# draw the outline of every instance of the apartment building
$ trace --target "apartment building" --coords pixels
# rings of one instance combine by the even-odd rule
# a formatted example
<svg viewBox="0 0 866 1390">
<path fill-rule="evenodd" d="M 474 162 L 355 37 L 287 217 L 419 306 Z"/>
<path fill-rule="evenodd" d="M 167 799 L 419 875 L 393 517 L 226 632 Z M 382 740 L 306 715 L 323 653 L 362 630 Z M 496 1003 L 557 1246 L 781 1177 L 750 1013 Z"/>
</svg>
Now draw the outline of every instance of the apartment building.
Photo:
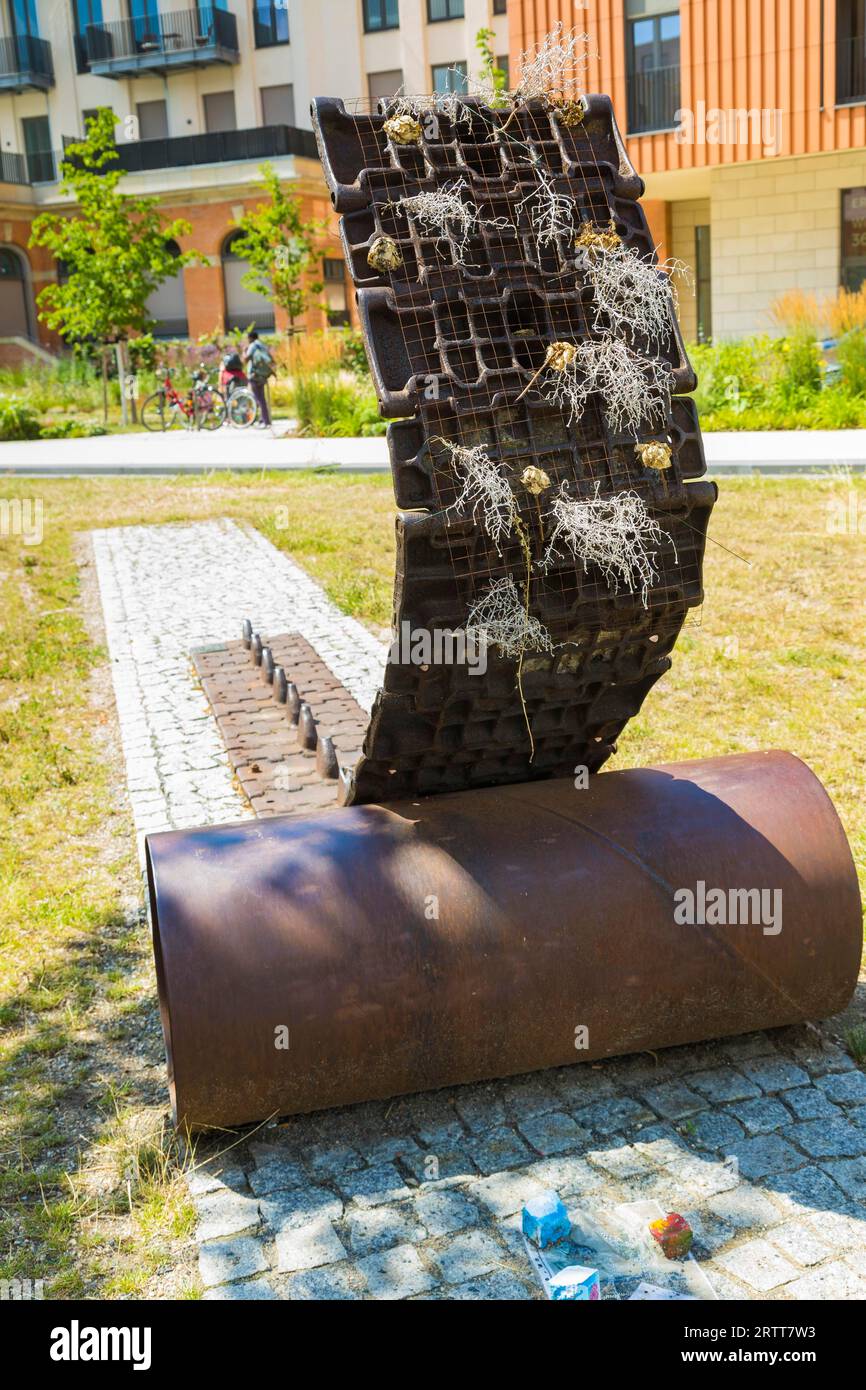
<svg viewBox="0 0 866 1390">
<path fill-rule="evenodd" d="M 785 290 L 798 289 L 831 296 L 841 285 L 856 289 L 866 281 L 866 0 L 583 0 L 508 0 L 512 62 L 560 21 L 589 33 L 587 89 L 611 94 L 631 160 L 646 181 L 646 210 L 663 255 L 677 255 L 696 271 L 696 294 L 682 296 L 681 317 L 687 338 L 731 337 L 773 329 L 769 306 Z"/>
<path fill-rule="evenodd" d="M 308 108 L 313 96 L 327 94 L 364 102 L 392 94 L 402 85 L 413 91 L 447 90 L 480 70 L 475 38 L 482 27 L 494 32 L 493 52 L 507 65 L 509 46 L 505 0 L 217 0 L 213 5 L 179 0 L 0 0 L 0 148 L 0 360 L 58 346 L 36 316 L 35 295 L 58 271 L 44 251 L 28 247 L 31 222 L 39 211 L 67 203 L 57 181 L 63 145 L 84 134 L 88 114 L 103 105 L 112 108 L 117 118 L 116 139 L 128 193 L 159 194 L 168 218 L 185 217 L 193 227 L 179 249 L 196 248 L 208 263 L 184 268 L 156 293 L 150 307 L 163 336 L 199 336 L 222 326 L 284 327 L 278 309 L 241 286 L 245 266 L 232 251 L 234 221 L 258 200 L 259 167 L 267 159 L 301 199 L 305 217 L 328 221 L 331 210 L 318 163 Z M 347 322 L 352 309 L 339 243 L 326 235 L 322 248 L 325 309 L 310 309 L 308 328 Z"/>
<path fill-rule="evenodd" d="M 558 21 L 589 33 L 586 89 L 611 93 L 632 161 L 647 183 L 645 207 L 662 254 L 678 256 L 695 271 L 696 294 L 682 296 L 681 315 L 687 337 L 705 339 L 772 329 L 769 307 L 779 294 L 795 287 L 830 295 L 842 284 L 856 289 L 866 276 L 866 0 L 422 0 L 225 0 L 182 7 L 179 0 L 0 0 L 0 211 L 0 358 L 9 338 L 57 347 L 36 319 L 33 296 L 57 271 L 42 251 L 27 249 L 31 219 L 42 208 L 63 203 L 57 181 L 58 155 L 68 139 L 83 134 L 88 111 L 107 104 L 117 115 L 117 145 L 131 191 L 159 193 L 168 217 L 184 216 L 194 228 L 184 243 L 207 256 L 207 264 L 186 268 L 160 290 L 151 306 L 163 334 L 199 336 L 224 323 L 283 327 L 271 304 L 243 290 L 243 265 L 232 252 L 232 222 L 256 201 L 260 164 L 267 158 L 298 191 L 307 217 L 330 218 L 309 121 L 309 102 L 318 93 L 371 101 L 403 87 L 410 92 L 444 91 L 481 67 L 474 40 L 481 27 L 493 30 L 493 52 L 516 81 L 520 53 L 542 40 Z M 308 327 L 344 322 L 353 312 L 338 243 L 325 237 L 322 252 L 327 311 L 310 310 Z"/>
</svg>

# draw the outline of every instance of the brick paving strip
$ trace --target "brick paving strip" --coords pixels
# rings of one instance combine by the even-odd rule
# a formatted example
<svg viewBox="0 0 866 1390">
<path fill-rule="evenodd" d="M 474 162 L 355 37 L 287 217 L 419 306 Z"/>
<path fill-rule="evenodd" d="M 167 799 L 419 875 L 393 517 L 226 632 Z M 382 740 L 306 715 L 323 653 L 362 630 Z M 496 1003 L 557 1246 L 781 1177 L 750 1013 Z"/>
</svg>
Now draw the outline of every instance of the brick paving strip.
<svg viewBox="0 0 866 1390">
<path fill-rule="evenodd" d="M 298 728 L 289 722 L 286 704 L 276 701 L 274 683 L 268 683 L 241 639 L 193 651 L 193 663 L 220 730 L 237 779 L 256 815 L 301 814 L 337 807 L 337 782 L 323 777 L 315 751 L 299 745 Z M 329 736 L 342 767 L 350 767 L 359 755 L 368 720 L 367 715 L 316 654 L 308 642 L 293 634 L 265 637 L 276 664 L 296 686 L 302 699 L 309 704 L 317 725 L 316 737 Z"/>
<path fill-rule="evenodd" d="M 200 1217 L 196 1238 L 206 1299 L 537 1299 L 519 1234 L 520 1208 L 534 1192 L 553 1186 L 570 1208 L 603 1218 L 622 1203 L 651 1199 L 686 1216 L 696 1232 L 695 1251 L 718 1297 L 729 1299 L 864 1299 L 866 1290 L 866 1077 L 843 1051 L 806 1026 L 630 1057 L 301 1117 L 256 1131 L 216 1158 L 200 1158 L 188 1181 Z M 279 724 L 285 717 L 257 670 L 239 666 L 238 625 L 249 614 L 266 634 L 294 628 L 299 636 L 274 638 L 276 660 L 346 687 L 360 714 L 369 710 L 383 656 L 380 643 L 335 608 L 307 576 L 254 532 L 228 522 L 114 529 L 93 534 L 136 830 L 227 821 L 253 812 L 234 784 L 225 743 L 268 729 L 267 741 L 237 745 L 239 768 L 266 756 L 286 768 L 283 792 L 298 807 L 302 795 L 334 796 Z M 226 706 L 211 714 L 189 659 L 194 648 L 222 647 L 197 658 L 208 679 L 223 665 L 242 676 L 259 724 L 240 728 Z M 270 814 L 280 803 L 262 783 L 260 810 Z"/>
</svg>

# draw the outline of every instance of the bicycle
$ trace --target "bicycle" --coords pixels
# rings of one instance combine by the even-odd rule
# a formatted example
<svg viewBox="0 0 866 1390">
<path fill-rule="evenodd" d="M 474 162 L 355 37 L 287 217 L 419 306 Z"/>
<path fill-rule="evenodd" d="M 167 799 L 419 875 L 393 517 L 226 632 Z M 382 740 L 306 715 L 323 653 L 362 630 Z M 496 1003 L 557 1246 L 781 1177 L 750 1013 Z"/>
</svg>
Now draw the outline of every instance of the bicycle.
<svg viewBox="0 0 866 1390">
<path fill-rule="evenodd" d="M 227 413 L 226 403 L 221 393 L 210 385 L 207 371 L 203 363 L 193 375 L 192 387 L 186 396 L 181 396 L 173 385 L 171 369 L 166 369 L 162 385 L 143 402 L 141 409 L 141 422 L 144 428 L 153 432 L 165 432 L 181 424 L 188 429 L 194 428 L 212 430 L 219 428 L 225 421 Z"/>
<path fill-rule="evenodd" d="M 230 423 L 239 429 L 248 428 L 258 419 L 258 405 L 250 389 L 246 386 L 229 384 L 225 390 L 225 396 L 227 415 Z"/>
</svg>

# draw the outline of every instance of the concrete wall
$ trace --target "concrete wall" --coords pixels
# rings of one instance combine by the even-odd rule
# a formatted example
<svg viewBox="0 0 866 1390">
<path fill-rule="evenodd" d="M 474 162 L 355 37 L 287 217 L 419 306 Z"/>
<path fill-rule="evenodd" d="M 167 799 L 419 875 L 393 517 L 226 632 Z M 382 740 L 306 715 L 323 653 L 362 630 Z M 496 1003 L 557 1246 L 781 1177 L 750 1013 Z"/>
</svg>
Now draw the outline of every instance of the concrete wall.
<svg viewBox="0 0 866 1390">
<path fill-rule="evenodd" d="M 786 290 L 797 289 L 815 293 L 820 298 L 835 294 L 840 282 L 841 236 L 841 190 L 866 184 L 866 160 L 862 151 L 774 161 L 772 165 L 759 164 L 714 170 L 711 178 L 713 317 L 715 337 L 734 337 L 757 331 L 775 331 L 769 315 L 771 303 Z"/>
</svg>

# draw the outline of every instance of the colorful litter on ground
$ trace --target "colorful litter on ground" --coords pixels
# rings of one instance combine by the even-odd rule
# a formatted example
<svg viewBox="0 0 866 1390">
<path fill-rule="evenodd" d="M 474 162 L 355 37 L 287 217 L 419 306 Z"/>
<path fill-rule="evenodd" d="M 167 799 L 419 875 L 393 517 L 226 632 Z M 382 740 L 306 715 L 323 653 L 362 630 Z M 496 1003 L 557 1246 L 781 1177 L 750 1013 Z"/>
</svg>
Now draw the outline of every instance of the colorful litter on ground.
<svg viewBox="0 0 866 1390">
<path fill-rule="evenodd" d="M 655 1200 L 632 1203 L 590 1213 L 576 1206 L 569 1211 L 556 1193 L 550 1190 L 531 1199 L 522 1209 L 521 1224 L 528 1261 L 545 1293 L 550 1301 L 634 1301 L 715 1300 L 717 1296 L 691 1250 L 694 1235 L 686 1219 L 678 1213 L 665 1213 Z"/>
</svg>

